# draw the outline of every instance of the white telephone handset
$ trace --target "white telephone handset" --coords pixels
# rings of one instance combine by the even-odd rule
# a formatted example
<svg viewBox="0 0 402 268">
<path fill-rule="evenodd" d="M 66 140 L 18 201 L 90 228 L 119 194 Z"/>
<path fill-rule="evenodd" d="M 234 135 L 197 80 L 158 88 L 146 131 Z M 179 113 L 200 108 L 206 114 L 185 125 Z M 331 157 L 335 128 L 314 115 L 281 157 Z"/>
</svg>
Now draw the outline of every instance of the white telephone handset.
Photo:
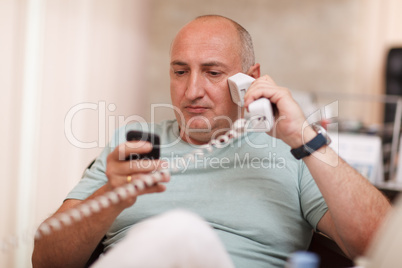
<svg viewBox="0 0 402 268">
<path fill-rule="evenodd" d="M 267 132 L 271 130 L 273 126 L 274 122 L 274 116 L 272 106 L 269 100 L 265 98 L 261 98 L 251 103 L 248 107 L 248 111 L 245 111 L 244 118 L 250 122 L 249 130 L 257 132 Z M 246 92 L 255 79 L 245 74 L 241 73 L 238 73 L 228 78 L 228 82 L 231 95 L 233 102 L 242 108 L 244 105 L 244 96 Z"/>
</svg>

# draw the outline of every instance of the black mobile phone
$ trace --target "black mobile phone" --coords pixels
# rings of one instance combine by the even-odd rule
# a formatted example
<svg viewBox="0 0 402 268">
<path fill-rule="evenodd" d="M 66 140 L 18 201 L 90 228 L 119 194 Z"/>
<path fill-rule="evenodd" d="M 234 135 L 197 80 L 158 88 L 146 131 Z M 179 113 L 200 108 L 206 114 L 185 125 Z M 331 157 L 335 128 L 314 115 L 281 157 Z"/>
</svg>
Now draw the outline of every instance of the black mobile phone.
<svg viewBox="0 0 402 268">
<path fill-rule="evenodd" d="M 138 131 L 132 131 L 134 130 L 127 132 L 126 136 L 126 140 L 129 141 L 147 141 L 151 143 L 153 147 L 151 151 L 151 152 L 143 154 L 131 154 L 125 159 L 128 160 L 149 159 L 159 159 L 160 155 L 160 137 L 156 134 L 146 132 Z"/>
</svg>

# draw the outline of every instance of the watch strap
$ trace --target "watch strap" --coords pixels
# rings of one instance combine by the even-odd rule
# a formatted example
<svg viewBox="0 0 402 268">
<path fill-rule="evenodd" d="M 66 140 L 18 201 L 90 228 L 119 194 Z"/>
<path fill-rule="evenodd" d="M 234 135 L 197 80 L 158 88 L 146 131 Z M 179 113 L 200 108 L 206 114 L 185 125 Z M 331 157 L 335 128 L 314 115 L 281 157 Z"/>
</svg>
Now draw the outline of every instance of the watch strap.
<svg viewBox="0 0 402 268">
<path fill-rule="evenodd" d="M 317 150 L 323 146 L 327 144 L 327 140 L 322 133 L 318 133 L 316 137 L 315 137 L 310 141 L 303 145 L 297 148 L 291 150 L 292 155 L 298 160 L 310 155 Z"/>
</svg>

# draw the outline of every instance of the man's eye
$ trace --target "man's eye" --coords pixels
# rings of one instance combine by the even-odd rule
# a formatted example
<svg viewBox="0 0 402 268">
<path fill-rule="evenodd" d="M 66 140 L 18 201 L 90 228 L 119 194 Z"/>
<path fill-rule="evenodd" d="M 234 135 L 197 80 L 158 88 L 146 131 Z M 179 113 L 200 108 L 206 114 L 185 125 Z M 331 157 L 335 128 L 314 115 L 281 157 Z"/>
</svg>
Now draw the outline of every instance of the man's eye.
<svg viewBox="0 0 402 268">
<path fill-rule="evenodd" d="M 209 71 L 211 72 L 209 72 L 212 76 L 216 76 L 220 75 L 220 72 Z"/>
<path fill-rule="evenodd" d="M 177 75 L 181 75 L 185 74 L 185 71 L 175 71 L 173 72 Z"/>
</svg>

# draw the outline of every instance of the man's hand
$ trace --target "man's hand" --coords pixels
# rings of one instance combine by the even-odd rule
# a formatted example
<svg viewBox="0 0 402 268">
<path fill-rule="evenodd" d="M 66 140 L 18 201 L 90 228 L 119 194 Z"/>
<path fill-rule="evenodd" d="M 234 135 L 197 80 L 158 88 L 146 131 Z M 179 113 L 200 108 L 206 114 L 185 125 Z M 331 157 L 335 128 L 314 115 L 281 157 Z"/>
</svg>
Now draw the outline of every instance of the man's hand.
<svg viewBox="0 0 402 268">
<path fill-rule="evenodd" d="M 108 155 L 107 162 L 106 174 L 108 181 L 106 189 L 110 190 L 128 183 L 128 178 L 131 176 L 130 180 L 142 180 L 145 174 L 149 175 L 153 172 L 161 170 L 168 165 L 160 160 L 147 159 L 129 160 L 124 160 L 129 156 L 135 154 L 135 155 L 147 153 L 152 150 L 152 144 L 144 141 L 131 141 L 118 145 L 113 152 Z M 151 187 L 147 187 L 143 190 L 139 190 L 139 195 L 150 193 L 163 192 L 166 188 L 165 184 L 157 183 Z M 128 207 L 134 204 L 137 198 L 133 197 L 126 200 L 121 204 L 125 207 Z M 170 178 L 167 173 L 162 173 L 162 182 L 168 182 Z"/>
<path fill-rule="evenodd" d="M 248 105 L 259 98 L 265 98 L 269 99 L 271 103 L 275 104 L 277 108 L 274 125 L 268 134 L 282 140 L 293 148 L 296 148 L 312 139 L 317 134 L 308 125 L 305 117 L 299 106 L 292 97 L 290 92 L 287 88 L 279 87 L 267 74 L 255 80 L 246 93 L 244 98 L 245 102 L 245 108 L 248 109 Z"/>
</svg>

